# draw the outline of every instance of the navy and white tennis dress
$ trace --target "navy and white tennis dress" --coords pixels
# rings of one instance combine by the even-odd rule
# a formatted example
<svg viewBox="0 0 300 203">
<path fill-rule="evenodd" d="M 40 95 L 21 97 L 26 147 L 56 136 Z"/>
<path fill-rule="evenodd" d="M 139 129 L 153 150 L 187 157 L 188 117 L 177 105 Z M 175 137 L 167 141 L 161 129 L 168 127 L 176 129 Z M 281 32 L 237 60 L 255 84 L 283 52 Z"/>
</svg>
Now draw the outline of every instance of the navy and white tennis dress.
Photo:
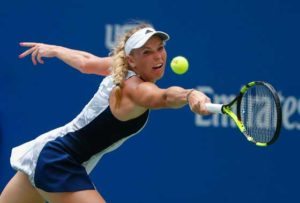
<svg viewBox="0 0 300 203">
<path fill-rule="evenodd" d="M 95 188 L 88 175 L 92 170 L 103 155 L 119 147 L 123 142 L 137 133 L 145 126 L 148 118 L 149 111 L 136 118 L 126 121 L 121 121 L 115 118 L 112 113 L 109 106 L 109 96 L 112 90 L 115 86 L 112 76 L 107 76 L 101 83 L 98 90 L 95 95 L 76 118 L 66 125 L 43 134 L 31 141 L 12 149 L 11 164 L 14 169 L 19 170 L 27 174 L 32 184 L 36 187 L 48 192 L 70 192 L 91 189 Z M 133 71 L 129 71 L 126 79 L 135 75 Z"/>
</svg>

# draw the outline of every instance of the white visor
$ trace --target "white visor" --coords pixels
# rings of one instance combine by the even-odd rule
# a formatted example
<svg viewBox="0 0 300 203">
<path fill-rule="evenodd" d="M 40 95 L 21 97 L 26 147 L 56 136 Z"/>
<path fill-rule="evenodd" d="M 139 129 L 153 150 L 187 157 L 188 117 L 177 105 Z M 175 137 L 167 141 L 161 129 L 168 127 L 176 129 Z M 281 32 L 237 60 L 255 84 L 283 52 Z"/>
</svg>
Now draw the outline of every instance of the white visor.
<svg viewBox="0 0 300 203">
<path fill-rule="evenodd" d="M 169 39 L 169 35 L 166 33 L 161 31 L 157 31 L 154 29 L 150 27 L 148 27 L 139 30 L 130 36 L 130 38 L 126 41 L 124 50 L 127 57 L 133 49 L 136 49 L 141 47 L 154 35 L 158 35 L 163 41 L 167 41 Z"/>
</svg>

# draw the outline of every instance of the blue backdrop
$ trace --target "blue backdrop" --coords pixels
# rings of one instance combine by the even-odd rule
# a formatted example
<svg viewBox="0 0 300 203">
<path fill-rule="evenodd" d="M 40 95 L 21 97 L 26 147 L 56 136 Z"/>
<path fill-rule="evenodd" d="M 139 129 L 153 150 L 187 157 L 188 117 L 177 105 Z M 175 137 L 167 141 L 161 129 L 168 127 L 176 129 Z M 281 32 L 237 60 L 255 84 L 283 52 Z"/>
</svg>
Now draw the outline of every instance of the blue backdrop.
<svg viewBox="0 0 300 203">
<path fill-rule="evenodd" d="M 167 44 L 168 64 L 173 56 L 185 55 L 190 61 L 189 73 L 181 76 L 173 74 L 168 67 L 165 77 L 158 84 L 162 87 L 177 85 L 189 88 L 198 88 L 207 93 L 213 100 L 225 100 L 236 94 L 243 83 L 255 80 L 264 80 L 270 82 L 280 93 L 283 111 L 283 129 L 278 142 L 268 148 L 259 148 L 251 144 L 227 121 L 217 116 L 202 117 L 194 115 L 189 109 L 152 111 L 148 125 L 140 134 L 129 140 L 119 149 L 105 156 L 91 174 L 98 189 L 108 202 L 116 203 L 153 202 L 224 202 L 232 203 L 299 202 L 300 165 L 298 159 L 300 151 L 298 144 L 300 127 L 299 59 L 300 35 L 299 23 L 300 17 L 300 3 L 296 0 L 264 0 L 240 1 L 236 0 L 186 1 L 173 0 L 144 2 L 138 1 L 105 1 L 87 0 L 83 1 L 33 0 L 22 1 L 13 0 L 1 2 L 0 12 L 1 60 L 0 75 L 0 192 L 15 172 L 10 168 L 9 159 L 11 148 L 34 138 L 44 132 L 67 123 L 78 114 L 97 89 L 102 77 L 82 74 L 56 59 L 46 60 L 45 65 L 33 66 L 29 58 L 21 60 L 17 56 L 26 49 L 19 47 L 18 42 L 31 41 L 49 43 L 87 51 L 100 56 L 106 56 L 117 35 L 128 28 L 127 22 L 133 19 L 147 20 L 157 28 L 168 32 L 172 38 Z"/>
</svg>

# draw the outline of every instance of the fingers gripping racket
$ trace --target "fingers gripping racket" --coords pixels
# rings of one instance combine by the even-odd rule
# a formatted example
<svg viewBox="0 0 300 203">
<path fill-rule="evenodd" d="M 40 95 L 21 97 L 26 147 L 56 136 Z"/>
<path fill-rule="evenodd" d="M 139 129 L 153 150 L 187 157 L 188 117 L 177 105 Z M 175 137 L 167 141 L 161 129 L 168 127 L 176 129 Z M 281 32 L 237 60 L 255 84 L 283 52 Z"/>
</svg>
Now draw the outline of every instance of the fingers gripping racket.
<svg viewBox="0 0 300 203">
<path fill-rule="evenodd" d="M 280 101 L 278 95 L 273 87 L 269 84 L 265 82 L 259 81 L 255 81 L 247 84 L 242 87 L 239 93 L 234 100 L 227 104 L 212 104 L 210 103 L 206 104 L 207 110 L 212 113 L 218 113 L 226 115 L 230 117 L 235 123 L 240 131 L 244 134 L 248 141 L 252 142 L 258 146 L 267 146 L 275 142 L 279 136 L 281 125 L 282 115 Z"/>
</svg>

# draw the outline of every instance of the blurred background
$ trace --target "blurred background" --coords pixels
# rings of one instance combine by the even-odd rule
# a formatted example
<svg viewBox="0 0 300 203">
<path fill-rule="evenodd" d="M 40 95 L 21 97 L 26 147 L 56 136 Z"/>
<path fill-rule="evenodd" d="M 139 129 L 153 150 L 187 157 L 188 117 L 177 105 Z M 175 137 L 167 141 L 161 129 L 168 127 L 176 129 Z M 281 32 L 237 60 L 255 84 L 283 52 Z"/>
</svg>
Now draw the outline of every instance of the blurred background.
<svg viewBox="0 0 300 203">
<path fill-rule="evenodd" d="M 170 34 L 171 38 L 167 43 L 168 63 L 178 54 L 189 58 L 190 70 L 184 75 L 175 75 L 168 66 L 164 78 L 157 83 L 164 88 L 173 85 L 201 89 L 215 101 L 226 100 L 237 93 L 242 85 L 253 80 L 262 80 L 270 82 L 280 94 L 283 112 L 283 126 L 280 138 L 274 145 L 266 148 L 259 148 L 250 143 L 227 121 L 218 116 L 197 116 L 190 112 L 188 107 L 177 110 L 167 110 L 151 111 L 149 123 L 140 134 L 130 139 L 118 149 L 104 156 L 92 173 L 92 178 L 98 189 L 107 201 L 113 203 L 181 203 L 214 202 L 231 203 L 300 202 L 299 192 L 300 170 L 299 156 L 300 126 L 299 60 L 300 34 L 299 24 L 300 16 L 300 2 L 296 0 L 264 0 L 240 1 L 236 0 L 184 1 L 174 0 L 142 2 L 137 0 L 115 2 L 117 1 L 75 0 L 66 1 L 52 0 L 30 0 L 24 1 L 13 0 L 1 2 L 0 13 L 0 34 L 1 38 L 0 57 L 0 192 L 15 172 L 9 165 L 11 148 L 32 139 L 42 133 L 65 124 L 74 118 L 92 97 L 103 77 L 82 74 L 56 59 L 45 59 L 45 65 L 33 66 L 29 57 L 21 60 L 17 56 L 26 49 L 19 46 L 19 42 L 26 41 L 49 43 L 86 51 L 101 56 L 107 56 L 118 35 L 128 29 L 128 23 L 132 20 L 144 20 L 153 24 L 158 30 L 162 30 Z"/>
</svg>

